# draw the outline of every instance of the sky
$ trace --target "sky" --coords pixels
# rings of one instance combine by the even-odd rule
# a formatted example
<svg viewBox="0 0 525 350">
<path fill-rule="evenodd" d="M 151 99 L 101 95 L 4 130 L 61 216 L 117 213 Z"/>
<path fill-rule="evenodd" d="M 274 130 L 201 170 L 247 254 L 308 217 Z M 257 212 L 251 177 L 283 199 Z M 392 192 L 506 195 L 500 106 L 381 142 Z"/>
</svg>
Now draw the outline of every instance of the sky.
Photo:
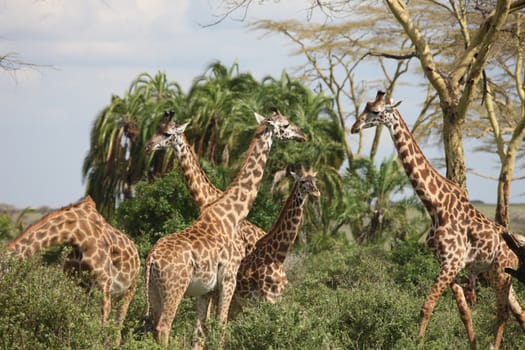
<svg viewBox="0 0 525 350">
<path fill-rule="evenodd" d="M 279 76 L 283 70 L 291 71 L 302 62 L 302 58 L 290 55 L 294 47 L 284 38 L 276 35 L 264 36 L 259 32 L 248 31 L 244 22 L 231 18 L 213 26 L 203 26 L 216 20 L 218 0 L 76 0 L 0 0 L 0 54 L 16 54 L 20 60 L 40 65 L 35 69 L 25 69 L 14 72 L 0 71 L 0 201 L 21 208 L 47 206 L 58 209 L 85 196 L 85 184 L 82 180 L 82 165 L 89 148 L 89 134 L 96 115 L 109 103 L 112 94 L 122 95 L 139 73 L 146 72 L 153 75 L 159 71 L 165 72 L 169 81 L 177 81 L 185 90 L 191 85 L 192 79 L 203 73 L 208 65 L 217 60 L 228 67 L 238 61 L 241 71 L 252 73 L 257 79 L 267 75 Z M 290 18 L 305 19 L 308 0 L 285 0 L 277 3 L 270 1 L 261 6 L 255 2 L 245 20 Z M 489 203 L 496 202 L 496 182 L 468 175 L 469 197 Z M 495 156 L 467 153 L 467 167 L 495 176 L 499 173 Z M 525 195 L 513 183 L 511 202 L 525 202 Z M 396 99 L 414 99 L 414 90 L 399 88 Z M 435 156 L 439 151 L 422 146 L 423 151 Z M 409 110 L 409 105 L 403 103 L 399 108 L 402 114 Z M 393 149 L 387 147 L 384 151 L 385 157 L 393 153 Z M 371 89 L 369 99 L 373 99 L 378 86 Z M 411 125 L 413 120 L 406 116 L 407 123 Z"/>
</svg>

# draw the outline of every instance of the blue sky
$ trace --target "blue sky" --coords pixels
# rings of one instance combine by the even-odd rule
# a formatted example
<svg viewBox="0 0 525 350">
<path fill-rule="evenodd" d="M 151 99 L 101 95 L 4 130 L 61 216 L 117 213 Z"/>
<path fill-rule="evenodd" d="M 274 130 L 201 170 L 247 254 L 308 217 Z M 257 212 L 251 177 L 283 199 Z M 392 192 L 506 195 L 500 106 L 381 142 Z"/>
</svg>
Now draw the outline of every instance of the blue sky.
<svg viewBox="0 0 525 350">
<path fill-rule="evenodd" d="M 258 78 L 268 75 L 279 76 L 284 68 L 290 72 L 302 61 L 300 57 L 289 56 L 293 47 L 281 36 L 262 36 L 260 32 L 249 32 L 240 21 L 229 19 L 216 26 L 206 27 L 201 26 L 215 20 L 217 0 L 110 0 L 90 1 L 44 0 L 0 0 L 0 53 L 17 53 L 22 60 L 53 67 L 21 70 L 14 73 L 0 71 L 0 129 L 2 133 L 0 140 L 0 203 L 8 203 L 19 207 L 47 205 L 53 207 L 61 207 L 77 200 L 85 194 L 81 174 L 82 163 L 89 148 L 89 133 L 97 113 L 109 103 L 112 94 L 122 95 L 134 78 L 141 72 L 155 73 L 163 70 L 170 81 L 176 81 L 184 88 L 189 87 L 192 79 L 202 73 L 211 62 L 219 60 L 228 67 L 237 60 L 242 71 L 248 71 Z M 275 4 L 271 1 L 262 7 L 254 4 L 246 19 L 289 17 L 304 19 L 308 1 L 288 0 Z M 469 175 L 469 191 L 471 198 L 495 203 L 496 182 Z M 495 156 L 468 154 L 467 166 L 492 175 L 498 174 Z M 396 99 L 413 98 L 413 91 L 400 89 Z M 514 183 L 512 201 L 524 201 Z M 391 141 L 383 142 L 385 157 L 392 153 Z M 437 152 L 423 147 L 430 159 Z M 372 99 L 375 93 L 375 86 L 368 97 Z M 412 120 L 406 116 L 407 123 L 411 125 Z"/>
</svg>

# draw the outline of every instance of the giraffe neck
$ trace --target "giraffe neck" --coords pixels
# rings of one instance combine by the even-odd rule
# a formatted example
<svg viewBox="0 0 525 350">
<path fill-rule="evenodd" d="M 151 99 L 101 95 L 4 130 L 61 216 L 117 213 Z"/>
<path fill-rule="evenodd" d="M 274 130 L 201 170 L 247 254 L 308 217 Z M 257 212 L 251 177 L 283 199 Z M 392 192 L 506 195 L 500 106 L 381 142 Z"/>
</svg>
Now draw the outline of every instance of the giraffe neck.
<svg viewBox="0 0 525 350">
<path fill-rule="evenodd" d="M 281 211 L 277 220 L 268 234 L 257 243 L 257 247 L 260 247 L 266 250 L 265 257 L 271 257 L 272 261 L 282 264 L 290 252 L 295 241 L 300 226 L 302 221 L 303 211 L 306 200 L 306 195 L 299 190 L 299 183 L 297 182 L 294 187 Z"/>
<path fill-rule="evenodd" d="M 222 195 L 222 191 L 217 188 L 211 183 L 199 163 L 197 157 L 189 144 L 185 135 L 182 135 L 178 143 L 173 145 L 176 156 L 183 171 L 184 177 L 190 192 L 192 198 L 195 204 L 201 209 L 206 206 L 215 201 Z"/>
<path fill-rule="evenodd" d="M 76 227 L 81 225 L 79 222 L 79 217 L 88 215 L 91 206 L 95 207 L 92 200 L 89 196 L 83 200 L 48 214 L 30 226 L 21 234 L 8 244 L 8 248 L 16 252 L 16 255 L 22 258 L 26 258 L 35 254 L 41 250 L 54 245 L 67 242 L 78 246 L 82 238 L 77 235 L 84 235 L 83 230 L 88 230 L 90 227 Z"/>
<path fill-rule="evenodd" d="M 245 159 L 236 178 L 232 181 L 222 196 L 212 207 L 213 212 L 217 217 L 224 218 L 222 224 L 226 232 L 234 233 L 240 222 L 246 218 L 252 206 L 257 194 L 264 173 L 264 169 L 271 149 L 273 132 L 267 130 L 265 124 L 261 124 L 257 129 L 253 140 L 249 148 Z"/>
<path fill-rule="evenodd" d="M 389 129 L 400 160 L 409 179 L 416 193 L 429 212 L 431 213 L 441 204 L 439 198 L 444 195 L 443 191 L 444 187 L 452 186 L 462 193 L 465 193 L 455 184 L 441 175 L 431 164 L 425 156 L 414 138 L 408 127 L 397 110 L 395 110 L 397 116 L 396 121 Z"/>
</svg>

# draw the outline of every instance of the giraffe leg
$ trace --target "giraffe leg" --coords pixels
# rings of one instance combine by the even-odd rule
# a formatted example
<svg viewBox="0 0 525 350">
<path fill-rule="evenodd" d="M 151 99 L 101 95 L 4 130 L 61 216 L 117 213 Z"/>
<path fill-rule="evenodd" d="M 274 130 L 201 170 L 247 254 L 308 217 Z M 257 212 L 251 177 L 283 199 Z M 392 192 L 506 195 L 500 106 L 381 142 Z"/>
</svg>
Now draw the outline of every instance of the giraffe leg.
<svg viewBox="0 0 525 350">
<path fill-rule="evenodd" d="M 429 294 L 423 304 L 421 309 L 420 320 L 420 324 L 419 329 L 418 336 L 423 338 L 425 335 L 429 320 L 433 310 L 437 303 L 439 299 L 447 287 L 451 285 L 452 282 L 461 268 L 461 266 L 442 264 L 439 274 L 435 281 Z"/>
<path fill-rule="evenodd" d="M 509 297 L 509 304 L 511 312 L 519 323 L 523 331 L 525 331 L 525 315 L 517 299 L 514 291 L 512 285 L 510 286 Z"/>
<path fill-rule="evenodd" d="M 511 289 L 511 283 L 510 276 L 508 277 L 501 273 L 496 279 L 494 287 L 496 295 L 496 303 L 497 325 L 494 342 L 494 349 L 496 350 L 500 347 L 502 339 L 505 326 L 509 316 L 509 306 L 514 307 L 509 302 L 510 295 Z"/>
<path fill-rule="evenodd" d="M 127 314 L 130 303 L 135 293 L 136 287 L 136 283 L 128 289 L 124 295 L 121 300 L 121 305 L 119 308 L 117 316 L 118 332 L 116 342 L 116 346 L 120 345 L 122 337 L 122 328 L 125 318 Z"/>
<path fill-rule="evenodd" d="M 146 326 L 150 329 L 158 324 L 160 316 L 161 308 L 162 305 L 161 300 L 161 296 L 155 284 L 150 282 L 146 291 L 146 295 L 149 306 L 149 315 L 145 316 L 149 316 L 147 322 Z"/>
<path fill-rule="evenodd" d="M 197 313 L 196 322 L 192 338 L 193 350 L 204 349 L 204 342 L 207 335 L 207 332 L 205 328 L 205 321 L 209 319 L 210 312 L 212 307 L 211 303 L 212 297 L 210 293 L 209 293 L 198 298 L 197 305 Z"/>
<path fill-rule="evenodd" d="M 109 286 L 105 285 L 103 289 L 102 311 L 102 322 L 103 324 L 107 324 L 109 322 L 109 318 L 111 310 L 111 295 Z"/>
<path fill-rule="evenodd" d="M 147 291 L 152 312 L 155 339 L 162 346 L 166 347 L 168 346 L 171 327 L 179 305 L 190 283 L 192 272 L 191 267 L 184 266 L 176 271 L 172 269 L 158 269 L 155 263 L 151 263 L 150 270 L 150 277 Z"/>
<path fill-rule="evenodd" d="M 166 297 L 163 301 L 161 309 L 155 329 L 155 336 L 158 343 L 165 347 L 168 346 L 171 327 L 179 305 L 182 299 L 185 289 L 177 288 L 177 290 L 169 293 Z"/>
<path fill-rule="evenodd" d="M 466 287 L 463 288 L 463 292 L 467 301 L 468 304 L 470 308 L 471 307 L 475 306 L 477 299 L 475 288 L 476 287 L 477 275 L 472 273 L 469 273 L 467 282 Z"/>
<path fill-rule="evenodd" d="M 224 278 L 221 284 L 221 288 L 219 290 L 217 310 L 218 315 L 220 323 L 224 326 L 226 325 L 228 319 L 228 315 L 230 306 L 236 286 L 236 276 L 237 272 L 236 269 L 231 273 L 225 274 Z M 222 331 L 219 340 L 220 347 L 222 348 L 224 344 L 224 331 Z"/>
<path fill-rule="evenodd" d="M 460 285 L 456 283 L 452 283 L 451 288 L 455 297 L 456 303 L 458 307 L 460 314 L 462 320 L 465 326 L 469 340 L 470 345 L 471 349 L 476 350 L 476 344 L 475 335 L 473 327 L 471 313 L 463 289 Z"/>
</svg>

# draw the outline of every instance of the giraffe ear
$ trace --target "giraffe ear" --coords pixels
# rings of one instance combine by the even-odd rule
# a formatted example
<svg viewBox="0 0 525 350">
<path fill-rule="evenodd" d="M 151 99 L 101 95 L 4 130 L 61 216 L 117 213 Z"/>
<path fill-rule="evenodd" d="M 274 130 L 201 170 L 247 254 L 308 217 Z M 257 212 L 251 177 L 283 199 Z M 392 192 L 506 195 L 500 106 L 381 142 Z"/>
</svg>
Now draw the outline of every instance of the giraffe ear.
<svg viewBox="0 0 525 350">
<path fill-rule="evenodd" d="M 254 112 L 254 114 L 258 124 L 261 124 L 265 119 L 265 118 L 256 112 Z"/>
<path fill-rule="evenodd" d="M 191 120 L 187 122 L 181 125 L 180 125 L 179 129 L 183 132 L 185 131 L 187 127 L 191 122 Z"/>
<path fill-rule="evenodd" d="M 402 100 L 398 101 L 391 106 L 394 108 L 398 106 L 402 103 Z"/>
<path fill-rule="evenodd" d="M 165 111 L 161 120 L 158 127 L 158 132 L 162 132 L 162 131 L 168 124 L 171 120 L 175 112 L 173 111 Z"/>
<path fill-rule="evenodd" d="M 162 123 L 166 123 L 170 122 L 173 117 L 175 113 L 175 111 L 173 110 L 168 110 L 170 111 L 165 111 L 163 115 L 162 122 Z"/>
<path fill-rule="evenodd" d="M 181 125 L 177 125 L 174 127 L 167 128 L 167 129 L 163 131 L 163 134 L 171 135 L 180 134 L 184 133 L 184 132 L 189 124 L 191 123 L 191 120 Z"/>
<path fill-rule="evenodd" d="M 289 170 L 289 174 L 292 176 L 295 181 L 299 181 L 300 180 L 300 176 L 295 172 L 291 170 Z"/>
</svg>

